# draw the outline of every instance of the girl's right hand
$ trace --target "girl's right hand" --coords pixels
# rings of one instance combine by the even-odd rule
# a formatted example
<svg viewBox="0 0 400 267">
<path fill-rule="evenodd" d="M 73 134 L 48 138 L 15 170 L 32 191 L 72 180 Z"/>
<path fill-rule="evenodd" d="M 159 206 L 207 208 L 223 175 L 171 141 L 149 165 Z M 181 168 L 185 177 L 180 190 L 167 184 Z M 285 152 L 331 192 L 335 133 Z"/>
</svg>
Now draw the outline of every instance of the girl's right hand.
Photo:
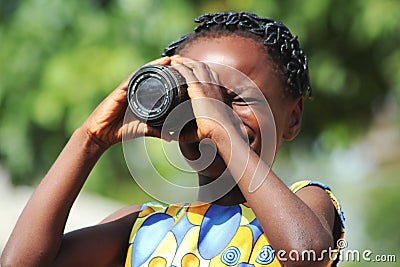
<svg viewBox="0 0 400 267">
<path fill-rule="evenodd" d="M 80 128 L 83 132 L 87 134 L 89 138 L 104 150 L 117 143 L 122 141 L 122 136 L 130 138 L 134 138 L 146 135 L 147 136 L 161 137 L 161 131 L 150 126 L 133 118 L 129 122 L 124 124 L 124 119 L 127 107 L 126 94 L 128 84 L 130 79 L 134 74 L 133 72 L 129 77 L 122 82 L 112 93 L 101 102 Z M 150 62 L 145 65 L 166 65 L 170 64 L 171 60 L 169 57 L 164 57 Z"/>
</svg>

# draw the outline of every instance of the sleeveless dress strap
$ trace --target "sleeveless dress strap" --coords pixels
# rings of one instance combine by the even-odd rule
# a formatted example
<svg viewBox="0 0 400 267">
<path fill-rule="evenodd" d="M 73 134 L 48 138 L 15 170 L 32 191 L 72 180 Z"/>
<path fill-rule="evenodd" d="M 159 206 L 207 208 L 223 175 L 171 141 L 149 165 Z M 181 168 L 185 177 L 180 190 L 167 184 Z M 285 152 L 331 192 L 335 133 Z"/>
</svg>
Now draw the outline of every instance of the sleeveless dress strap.
<svg viewBox="0 0 400 267">
<path fill-rule="evenodd" d="M 336 258 L 327 266 L 337 266 L 340 259 L 340 250 L 344 249 L 343 244 L 347 243 L 344 241 L 345 225 L 345 219 L 343 211 L 339 201 L 338 200 L 331 190 L 330 187 L 322 183 L 315 181 L 307 180 L 304 180 L 293 183 L 290 187 L 291 191 L 295 193 L 301 189 L 310 186 L 316 186 L 322 188 L 329 196 L 335 209 L 340 222 L 340 227 L 338 237 L 334 240 L 335 244 L 335 249 L 336 253 L 334 253 L 333 258 Z"/>
</svg>

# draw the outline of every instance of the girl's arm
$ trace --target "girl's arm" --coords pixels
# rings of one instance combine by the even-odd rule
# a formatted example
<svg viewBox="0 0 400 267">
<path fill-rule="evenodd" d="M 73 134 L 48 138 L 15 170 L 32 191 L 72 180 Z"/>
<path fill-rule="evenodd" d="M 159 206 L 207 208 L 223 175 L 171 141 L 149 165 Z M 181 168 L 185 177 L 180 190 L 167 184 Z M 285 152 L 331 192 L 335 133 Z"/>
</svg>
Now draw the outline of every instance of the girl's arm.
<svg viewBox="0 0 400 267">
<path fill-rule="evenodd" d="M 133 213 L 113 222 L 101 224 L 96 226 L 76 231 L 63 236 L 65 224 L 71 207 L 83 185 L 90 171 L 104 150 L 91 140 L 81 128 L 74 133 L 54 164 L 35 191 L 21 214 L 2 255 L 2 266 L 68 266 L 64 263 L 77 263 L 84 259 L 97 259 L 89 265 L 80 265 L 76 264 L 72 266 L 105 266 L 118 258 L 118 247 L 122 250 L 121 236 L 118 232 L 126 232 L 125 241 L 125 247 L 129 236 L 129 228 L 136 214 Z M 119 240 L 119 244 L 112 240 Z M 124 224 L 126 229 L 122 230 Z M 112 233 L 116 234 L 114 238 Z"/>
<path fill-rule="evenodd" d="M 76 130 L 47 174 L 34 192 L 20 216 L 1 257 L 1 266 L 122 266 L 128 242 L 130 228 L 136 217 L 137 208 L 133 208 L 120 214 L 117 218 L 107 220 L 99 225 L 63 235 L 65 224 L 72 205 L 95 164 L 106 149 L 122 140 L 122 133 L 127 134 L 132 138 L 145 135 L 160 136 L 160 132 L 135 120 L 123 125 L 123 120 L 127 106 L 126 101 L 126 91 L 129 77 L 101 103 L 81 127 Z M 169 58 L 163 58 L 150 63 L 164 65 L 170 62 Z"/>
<path fill-rule="evenodd" d="M 220 141 L 216 142 L 219 153 L 226 162 L 248 162 L 243 173 L 243 164 L 230 164 L 229 171 L 237 181 L 242 193 L 253 210 L 258 220 L 275 251 L 284 251 L 289 261 L 285 262 L 285 266 L 292 266 L 288 255 L 292 250 L 302 255 L 302 251 L 313 251 L 318 259 L 322 255 L 323 259 L 313 261 L 295 262 L 293 266 L 326 266 L 329 259 L 328 251 L 329 247 L 333 247 L 333 229 L 335 214 L 334 208 L 328 195 L 323 189 L 314 186 L 303 188 L 295 195 L 281 180 L 259 157 L 255 152 L 251 150 L 241 136 L 232 129 L 228 137 L 221 135 L 214 137 Z M 260 177 L 264 180 L 255 191 L 251 192 L 250 187 L 251 181 Z"/>
<path fill-rule="evenodd" d="M 292 250 L 302 255 L 303 251 L 314 251 L 317 256 L 324 255 L 325 257 L 319 261 L 285 262 L 285 266 L 325 266 L 329 260 L 327 251 L 323 252 L 333 246 L 333 238 L 332 234 L 335 214 L 333 205 L 329 197 L 324 190 L 312 186 L 301 189 L 297 194 L 293 193 L 259 156 L 256 152 L 252 150 L 243 138 L 243 134 L 235 120 L 232 111 L 215 104 L 215 100 L 224 101 L 219 85 L 218 76 L 203 63 L 198 62 L 194 65 L 192 60 L 180 57 L 173 57 L 172 65 L 176 67 L 188 80 L 192 82 L 188 88 L 188 93 L 192 101 L 193 111 L 196 117 L 197 128 L 196 137 L 198 141 L 208 137 L 215 142 L 218 152 L 228 167 L 229 172 L 236 181 L 241 191 L 254 212 L 258 220 L 275 251 L 285 251 L 287 256 Z M 251 184 L 253 180 L 262 181 L 256 191 L 252 190 Z M 206 81 L 206 83 L 199 83 L 198 81 Z"/>
</svg>

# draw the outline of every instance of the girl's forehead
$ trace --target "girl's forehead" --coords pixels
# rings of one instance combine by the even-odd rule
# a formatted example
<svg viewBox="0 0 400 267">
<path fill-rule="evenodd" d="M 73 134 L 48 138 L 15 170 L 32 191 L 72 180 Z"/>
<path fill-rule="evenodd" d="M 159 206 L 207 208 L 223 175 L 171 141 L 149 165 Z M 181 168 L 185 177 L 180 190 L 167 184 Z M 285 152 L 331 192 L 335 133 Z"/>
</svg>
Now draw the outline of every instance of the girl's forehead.
<svg viewBox="0 0 400 267">
<path fill-rule="evenodd" d="M 252 38 L 238 36 L 238 35 L 233 34 L 231 35 L 225 35 L 217 37 L 202 37 L 195 39 L 190 43 L 180 52 L 181 55 L 186 56 L 195 60 L 213 62 L 235 68 L 241 71 L 249 71 L 256 67 L 261 68 L 268 67 L 268 57 L 264 45 Z"/>
<path fill-rule="evenodd" d="M 272 67 L 272 63 L 262 42 L 257 42 L 254 38 L 243 37 L 235 35 L 227 35 L 229 36 L 211 37 L 201 37 L 192 41 L 181 50 L 179 54 L 197 61 L 201 61 L 209 63 L 210 67 L 217 72 L 221 82 L 231 87 L 248 87 L 252 83 L 256 84 L 261 89 L 266 86 L 270 88 L 269 84 L 274 83 L 277 79 Z"/>
</svg>

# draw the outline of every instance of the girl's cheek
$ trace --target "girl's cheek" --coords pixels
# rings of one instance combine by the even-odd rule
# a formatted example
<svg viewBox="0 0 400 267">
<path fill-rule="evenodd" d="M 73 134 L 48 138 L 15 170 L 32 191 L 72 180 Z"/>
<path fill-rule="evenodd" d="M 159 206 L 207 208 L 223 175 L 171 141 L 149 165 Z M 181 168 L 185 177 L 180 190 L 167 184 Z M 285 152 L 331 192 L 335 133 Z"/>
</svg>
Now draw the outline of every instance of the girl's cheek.
<svg viewBox="0 0 400 267">
<path fill-rule="evenodd" d="M 252 127 L 256 126 L 258 124 L 257 122 L 257 118 L 255 110 L 249 106 L 236 105 L 233 105 L 233 110 L 238 117 L 240 119 L 242 123 L 246 125 L 250 125 Z"/>
</svg>

